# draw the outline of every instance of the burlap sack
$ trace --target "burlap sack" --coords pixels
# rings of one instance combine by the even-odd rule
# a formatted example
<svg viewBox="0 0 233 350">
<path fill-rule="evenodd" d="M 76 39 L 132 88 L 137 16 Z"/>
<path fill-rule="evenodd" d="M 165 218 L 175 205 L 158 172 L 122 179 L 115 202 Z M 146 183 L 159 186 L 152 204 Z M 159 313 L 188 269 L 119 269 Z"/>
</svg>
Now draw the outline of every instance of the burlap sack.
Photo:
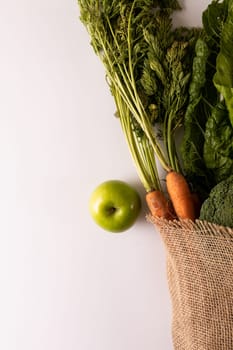
<svg viewBox="0 0 233 350">
<path fill-rule="evenodd" d="M 177 222 L 179 221 L 171 222 L 149 218 L 159 230 L 166 249 L 167 259 L 167 270 L 168 282 L 172 304 L 172 333 L 174 348 L 176 350 L 233 350 L 233 230 L 205 222 L 197 220 L 195 224 L 189 221 Z"/>
</svg>

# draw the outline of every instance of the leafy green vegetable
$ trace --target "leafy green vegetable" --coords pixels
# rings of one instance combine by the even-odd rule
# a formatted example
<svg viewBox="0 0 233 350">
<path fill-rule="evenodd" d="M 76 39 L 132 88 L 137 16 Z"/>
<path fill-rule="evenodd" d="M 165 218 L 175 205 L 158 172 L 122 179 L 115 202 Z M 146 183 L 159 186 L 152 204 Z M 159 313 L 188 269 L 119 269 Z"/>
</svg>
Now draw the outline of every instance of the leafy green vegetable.
<svg viewBox="0 0 233 350">
<path fill-rule="evenodd" d="M 212 103 L 213 107 L 206 123 L 205 140 L 203 154 L 205 165 L 211 172 L 215 184 L 231 175 L 233 172 L 233 119 L 233 108 L 232 104 L 233 100 L 233 43 L 232 39 L 233 33 L 233 0 L 228 0 L 221 1 L 214 0 L 203 13 L 203 25 L 207 35 L 208 43 L 213 58 L 215 55 L 215 63 L 216 70 L 213 77 L 213 82 L 219 96 L 217 104 Z"/>
<path fill-rule="evenodd" d="M 174 134 L 177 128 L 181 125 L 187 99 L 187 92 L 190 75 L 190 63 L 192 59 L 193 44 L 197 36 L 198 30 L 183 28 L 173 29 L 172 20 L 172 11 L 181 9 L 179 2 L 175 0 L 133 0 L 129 1 L 123 0 L 119 1 L 113 0 L 78 0 L 80 11 L 80 18 L 86 27 L 91 38 L 91 44 L 104 65 L 110 89 L 115 100 L 119 118 L 132 155 L 144 186 L 147 190 L 159 187 L 155 166 L 152 154 L 156 156 L 163 168 L 168 172 L 171 168 L 178 169 L 179 165 L 175 145 Z M 165 150 L 159 133 L 154 127 L 157 122 L 161 126 Z"/>
<path fill-rule="evenodd" d="M 176 147 L 175 138 L 175 133 L 182 125 L 188 98 L 188 88 L 190 80 L 190 74 L 189 70 L 187 71 L 184 65 L 184 59 L 187 54 L 187 50 L 188 42 L 181 42 L 175 41 L 167 51 L 166 58 L 166 62 L 168 63 L 167 76 L 167 80 L 163 95 L 164 119 L 162 120 L 163 130 L 163 138 L 171 167 L 179 173 L 181 170 L 179 163 Z"/>
<path fill-rule="evenodd" d="M 148 29 L 144 31 L 147 53 L 147 57 L 144 61 L 144 66 L 141 81 L 143 92 L 146 96 L 144 103 L 147 108 L 152 108 L 154 112 L 154 123 L 161 128 L 161 134 L 166 151 L 170 167 L 174 170 L 181 171 L 175 142 L 177 130 L 181 127 L 183 121 L 188 98 L 188 90 L 190 79 L 190 67 L 193 58 L 195 42 L 200 35 L 200 30 L 196 28 L 195 29 L 179 28 L 172 30 L 172 23 L 171 18 L 163 15 L 157 18 L 157 25 L 150 32 Z"/>
<path fill-rule="evenodd" d="M 156 1 L 148 0 L 121 1 L 107 0 L 98 1 L 94 0 L 78 0 L 80 8 L 81 20 L 85 25 L 91 37 L 91 42 L 95 51 L 105 66 L 108 81 L 112 93 L 118 92 L 133 116 L 149 141 L 162 166 L 168 170 L 169 168 L 166 156 L 161 146 L 154 133 L 152 121 L 154 114 L 150 115 L 151 108 L 146 109 L 145 104 L 146 98 L 141 85 L 142 72 L 147 56 L 147 52 L 145 36 L 145 29 L 151 31 L 158 26 L 158 21 L 162 22 L 164 18 L 168 17 L 173 9 L 179 8 L 178 2 L 174 0 L 169 0 L 160 2 Z"/>
<path fill-rule="evenodd" d="M 232 160 L 233 86 L 233 0 L 213 0 L 203 14 L 203 28 L 173 28 L 172 13 L 182 8 L 177 0 L 78 0 L 80 11 L 80 18 L 90 35 L 93 48 L 105 67 L 107 81 L 115 102 L 120 123 L 140 178 L 146 190 L 160 189 L 160 182 L 157 171 L 155 156 L 165 171 L 174 170 L 178 172 L 184 171 L 194 187 L 206 191 L 205 196 L 216 182 L 232 174 L 233 169 Z M 181 154 L 184 168 L 181 166 L 176 139 L 177 132 L 184 124 L 184 137 L 182 143 Z"/>
<path fill-rule="evenodd" d="M 233 175 L 216 185 L 211 191 L 209 196 L 202 205 L 200 215 L 200 220 L 204 220 L 221 225 L 233 228 Z"/>
<path fill-rule="evenodd" d="M 181 155 L 185 172 L 189 175 L 198 173 L 200 175 L 204 174 L 205 170 L 202 159 L 202 150 L 204 139 L 203 130 L 207 117 L 204 113 L 201 114 L 198 107 L 202 98 L 203 89 L 206 82 L 206 70 L 207 60 L 209 56 L 209 50 L 207 45 L 203 39 L 199 38 L 196 43 L 195 52 L 196 50 L 196 56 L 194 57 L 192 71 L 192 77 L 189 89 L 189 103 L 185 113 L 184 124 L 184 134 L 181 146 Z"/>
<path fill-rule="evenodd" d="M 205 136 L 204 153 L 204 160 L 207 168 L 212 170 L 215 181 L 217 183 L 225 179 L 233 174 L 233 129 L 229 120 L 228 115 L 229 113 L 224 103 L 225 102 L 219 102 L 213 110 L 211 115 L 208 120 L 206 124 Z"/>
<path fill-rule="evenodd" d="M 220 39 L 222 28 L 227 16 L 229 0 L 224 0 L 220 2 L 220 0 L 213 0 L 202 13 L 202 21 L 205 32 L 208 37 L 209 41 L 209 46 L 213 46 L 218 47 L 220 46 Z"/>
<path fill-rule="evenodd" d="M 206 198 L 211 187 L 213 186 L 211 173 L 206 167 L 203 157 L 203 147 L 205 139 L 205 125 L 208 118 L 211 113 L 212 105 L 216 103 L 217 96 L 211 78 L 215 72 L 209 62 L 211 53 L 204 37 L 202 37 L 197 40 L 195 48 L 196 55 L 193 60 L 191 82 L 189 88 L 189 100 L 184 119 L 184 133 L 181 144 L 180 152 L 184 170 L 195 191 L 197 191 L 201 193 L 202 198 Z"/>
<path fill-rule="evenodd" d="M 230 18 L 232 18 L 232 0 L 225 0 L 221 2 L 218 0 L 213 0 L 202 14 L 203 28 L 203 35 L 196 43 L 196 56 L 193 61 L 192 79 L 189 90 L 189 104 L 186 111 L 184 122 L 184 135 L 181 147 L 181 155 L 185 172 L 195 188 L 198 188 L 206 196 L 211 188 L 218 182 L 232 174 L 232 128 L 230 124 L 229 115 L 223 103 L 218 103 L 222 99 L 221 92 L 225 98 L 229 95 L 229 90 L 226 86 L 233 77 L 233 45 L 232 43 L 233 27 Z M 227 103 L 228 110 L 230 108 L 229 102 Z M 217 84 L 218 80 L 223 85 Z M 230 48 L 230 53 L 226 48 Z M 224 73 L 220 71 L 224 68 Z M 226 25 L 227 21 L 231 24 Z"/>
<path fill-rule="evenodd" d="M 233 35 L 233 0 L 228 0 L 228 10 L 226 20 L 223 25 L 221 33 L 220 46 L 220 51 L 217 57 L 216 66 L 217 71 L 214 77 L 214 82 L 216 87 L 220 93 L 224 97 L 229 113 L 229 117 L 233 128 L 233 62 L 233 39 L 232 41 Z"/>
<path fill-rule="evenodd" d="M 80 11 L 80 18 L 86 27 L 91 38 L 91 43 L 95 52 L 103 63 L 106 70 L 107 79 L 111 91 L 116 103 L 117 113 L 121 122 L 122 128 L 127 141 L 141 180 L 146 190 L 158 189 L 160 185 L 156 172 L 155 153 L 164 168 L 168 169 L 168 163 L 163 150 L 154 133 L 153 125 L 155 114 L 155 108 L 146 105 L 147 97 L 142 88 L 142 81 L 149 86 L 150 93 L 154 93 L 155 83 L 146 76 L 143 72 L 147 59 L 147 43 L 145 39 L 146 30 L 149 31 L 156 27 L 159 18 L 165 18 L 169 16 L 173 9 L 179 8 L 179 3 L 175 0 L 169 0 L 160 2 L 149 0 L 120 1 L 112 0 L 78 0 Z"/>
</svg>

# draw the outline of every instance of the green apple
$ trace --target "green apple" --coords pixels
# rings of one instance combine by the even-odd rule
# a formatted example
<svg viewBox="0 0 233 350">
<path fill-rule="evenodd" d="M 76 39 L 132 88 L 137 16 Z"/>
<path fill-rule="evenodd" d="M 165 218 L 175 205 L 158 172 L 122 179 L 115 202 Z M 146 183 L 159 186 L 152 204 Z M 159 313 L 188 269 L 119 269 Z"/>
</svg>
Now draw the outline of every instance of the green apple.
<svg viewBox="0 0 233 350">
<path fill-rule="evenodd" d="M 126 183 L 122 181 L 118 180 L 111 180 L 101 183 L 92 193 L 89 202 L 89 210 L 92 217 L 97 224 L 104 229 L 111 232 L 122 232 L 130 228 L 135 222 L 140 212 L 141 206 L 141 201 L 140 197 L 138 193 L 133 187 Z"/>
</svg>

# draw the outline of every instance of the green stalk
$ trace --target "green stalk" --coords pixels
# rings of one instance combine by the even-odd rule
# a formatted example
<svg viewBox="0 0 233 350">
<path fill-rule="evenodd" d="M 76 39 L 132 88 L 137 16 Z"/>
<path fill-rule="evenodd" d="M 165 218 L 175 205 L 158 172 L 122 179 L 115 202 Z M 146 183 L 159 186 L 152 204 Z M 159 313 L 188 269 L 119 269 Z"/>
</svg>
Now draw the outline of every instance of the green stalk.
<svg viewBox="0 0 233 350">
<path fill-rule="evenodd" d="M 147 193 L 148 192 L 154 190 L 161 190 L 160 182 L 158 174 L 153 151 L 144 133 L 141 138 L 137 136 L 132 123 L 132 116 L 130 111 L 128 107 L 117 90 L 116 89 L 113 93 L 119 116 L 123 132 L 128 145 L 129 150 L 132 157 L 137 170 L 138 175 Z"/>
<path fill-rule="evenodd" d="M 173 128 L 173 112 L 169 111 L 171 112 L 166 113 L 165 120 L 164 118 L 163 132 L 164 140 L 167 153 L 168 157 L 169 163 L 172 169 L 178 172 L 180 172 L 180 168 L 178 160 L 174 134 L 175 130 Z"/>
<path fill-rule="evenodd" d="M 109 73 L 108 76 L 113 84 L 119 89 L 123 98 L 139 124 L 145 133 L 156 155 L 159 160 L 162 167 L 167 171 L 171 170 L 167 160 L 158 142 L 155 138 L 153 131 L 152 126 L 147 122 L 148 118 L 142 103 L 138 95 L 134 77 L 132 59 L 132 50 L 130 30 L 132 15 L 136 0 L 134 0 L 131 9 L 129 16 L 127 36 L 128 48 L 128 56 L 129 72 L 125 64 L 126 63 L 119 64 L 118 60 L 115 55 L 111 52 L 113 55 L 115 63 L 120 71 L 121 77 L 124 83 L 124 87 L 120 78 L 114 70 L 113 68 L 114 73 L 108 69 L 108 66 L 104 65 Z M 106 20 L 108 24 L 112 37 L 120 53 L 121 49 L 115 35 L 110 21 L 107 16 Z M 110 67 L 113 67 L 103 41 L 103 36 L 99 33 L 99 39 L 101 43 L 103 48 Z M 112 47 L 109 47 L 110 52 Z"/>
<path fill-rule="evenodd" d="M 170 168 L 167 161 L 165 156 L 158 142 L 154 137 L 151 125 L 147 122 L 148 119 L 146 115 L 144 107 L 138 95 L 135 81 L 134 76 L 132 60 L 132 55 L 131 32 L 131 28 L 132 16 L 136 0 L 134 0 L 131 9 L 129 16 L 128 27 L 128 34 L 127 38 L 128 46 L 128 56 L 129 70 L 131 78 L 132 87 L 134 94 L 138 111 L 138 119 L 137 119 L 140 125 L 147 136 L 147 137 L 150 142 L 152 147 L 162 166 L 166 171 L 170 171 Z"/>
<path fill-rule="evenodd" d="M 120 18 L 120 12 L 118 6 L 113 16 L 106 7 L 111 7 L 111 2 L 91 1 L 78 0 L 81 11 L 81 18 L 85 25 L 91 37 L 91 42 L 95 52 L 98 56 L 104 65 L 112 94 L 114 98 L 123 131 L 140 179 L 147 192 L 156 189 L 161 190 L 161 187 L 156 164 L 155 157 L 157 157 L 161 165 L 166 171 L 170 170 L 169 163 L 155 135 L 153 128 L 138 91 L 134 75 L 138 60 L 137 56 L 132 57 L 133 53 L 132 48 L 132 26 L 138 24 L 132 23 L 136 0 L 132 2 L 126 24 L 127 28 L 124 39 L 118 41 L 118 36 L 119 32 L 114 30 L 117 23 L 113 22 L 113 18 Z M 135 131 L 132 122 L 135 119 L 141 129 L 142 136 L 139 137 Z M 123 53 L 126 57 L 122 58 Z M 124 11 L 124 7 L 120 8 Z M 128 6 L 126 4 L 121 6 Z"/>
<path fill-rule="evenodd" d="M 99 39 L 102 45 L 104 51 L 105 57 L 108 61 L 108 65 L 102 60 L 108 73 L 108 78 L 110 79 L 112 86 L 113 86 L 120 91 L 121 95 L 128 107 L 131 111 L 139 124 L 145 133 L 162 167 L 167 171 L 171 170 L 167 160 L 158 142 L 155 138 L 153 131 L 152 126 L 147 122 L 148 118 L 145 111 L 137 92 L 137 90 L 133 75 L 131 56 L 131 44 L 129 50 L 129 69 L 131 73 L 131 77 L 130 78 L 125 64 L 123 64 L 124 71 L 122 68 L 122 65 L 118 63 L 117 59 L 114 54 L 113 56 L 116 64 L 121 74 L 121 77 L 125 85 L 123 85 L 119 76 L 114 69 L 111 59 L 110 59 L 101 35 L 99 33 Z M 119 47 L 118 43 L 112 29 L 110 22 L 108 21 L 110 31 L 111 31 L 114 41 L 117 45 Z M 102 55 L 98 57 L 102 59 Z M 110 66 L 112 69 L 109 69 Z M 112 72 L 113 68 L 114 72 Z"/>
</svg>

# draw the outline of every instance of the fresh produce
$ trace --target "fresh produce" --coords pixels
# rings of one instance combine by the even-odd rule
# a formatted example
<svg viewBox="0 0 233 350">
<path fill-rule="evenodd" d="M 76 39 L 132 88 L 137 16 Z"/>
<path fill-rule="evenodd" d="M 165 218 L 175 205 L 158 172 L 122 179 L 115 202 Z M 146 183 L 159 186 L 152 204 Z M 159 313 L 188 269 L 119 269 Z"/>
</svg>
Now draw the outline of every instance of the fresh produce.
<svg viewBox="0 0 233 350">
<path fill-rule="evenodd" d="M 195 190 L 203 192 L 205 197 L 212 185 L 209 179 L 209 172 L 206 166 L 203 156 L 203 148 L 205 140 L 205 128 L 206 122 L 211 112 L 211 104 L 216 104 L 217 94 L 213 92 L 213 84 L 210 80 L 213 75 L 214 71 L 208 71 L 208 82 L 207 79 L 208 59 L 210 58 L 210 51 L 206 42 L 203 38 L 199 38 L 196 43 L 195 50 L 195 56 L 193 60 L 191 81 L 189 87 L 189 100 L 184 119 L 184 134 L 182 139 L 180 152 L 183 163 L 183 167 L 187 177 L 192 183 L 195 189 Z M 206 85 L 208 85 L 208 89 L 204 90 Z"/>
<path fill-rule="evenodd" d="M 219 225 L 225 226 L 233 228 L 233 175 L 226 179 L 222 181 L 215 186 L 211 191 L 209 197 L 205 201 L 202 206 L 200 214 L 200 219 L 215 223 Z"/>
<path fill-rule="evenodd" d="M 233 0 L 212 0 L 202 15 L 203 28 L 173 27 L 172 14 L 182 9 L 178 0 L 166 0 L 162 1 L 152 0 L 78 0 L 80 11 L 80 18 L 90 35 L 92 47 L 105 67 L 108 84 L 116 105 L 116 113 L 139 177 L 145 189 L 145 199 L 152 215 L 170 220 L 177 219 L 188 219 L 194 221 L 199 215 L 201 205 L 208 197 L 212 188 L 222 180 L 227 180 L 233 173 L 233 13 Z M 164 171 L 164 179 L 159 179 L 158 164 Z"/>
<path fill-rule="evenodd" d="M 94 189 L 90 197 L 89 204 L 89 209 L 92 217 L 97 224 L 104 229 L 108 231 L 117 233 L 122 232 L 130 228 L 134 223 L 138 217 L 141 209 L 141 200 L 139 195 L 137 191 L 131 186 L 129 184 L 119 180 L 110 180 L 102 183 Z"/>
<path fill-rule="evenodd" d="M 232 0 L 227 0 L 223 1 L 212 1 L 203 13 L 203 32 L 202 36 L 196 43 L 196 56 L 193 61 L 192 74 L 192 78 L 189 89 L 189 104 L 185 114 L 184 125 L 184 134 L 181 145 L 181 156 L 185 172 L 194 189 L 200 192 L 202 201 L 207 198 L 211 189 L 218 183 L 233 174 L 233 127 L 231 121 L 231 115 L 230 96 L 227 92 L 231 84 L 230 79 L 232 75 L 233 64 L 231 47 L 232 43 L 233 4 Z"/>
<path fill-rule="evenodd" d="M 216 184 L 221 181 L 228 178 L 233 172 L 233 128 L 231 125 L 229 118 L 229 113 L 224 101 L 218 103 L 213 109 L 211 114 L 208 119 L 206 124 L 205 135 L 205 141 L 203 153 L 204 160 L 207 168 L 212 170 L 213 174 L 214 182 Z"/>
<path fill-rule="evenodd" d="M 158 217 L 168 219 L 166 220 L 171 220 L 175 218 L 175 213 L 173 208 L 171 204 L 166 198 L 163 193 L 164 192 L 153 190 L 155 191 L 148 192 L 146 195 L 146 202 L 151 213 L 154 217 Z"/>
<path fill-rule="evenodd" d="M 216 72 L 214 78 L 214 83 L 217 89 L 224 98 L 226 104 L 229 112 L 229 119 L 233 128 L 233 64 L 232 66 L 233 58 L 233 43 L 232 39 L 233 35 L 233 1 L 229 0 L 224 2 L 228 5 L 226 19 L 223 24 L 221 32 L 220 41 L 220 51 L 217 57 L 216 66 Z"/>
<path fill-rule="evenodd" d="M 217 18 L 217 13 L 219 12 L 218 20 L 219 28 L 216 29 L 216 25 L 212 22 L 207 25 L 209 31 L 213 25 L 212 33 L 217 30 L 217 38 L 215 33 L 215 41 L 214 50 L 217 50 L 215 75 L 213 77 L 213 82 L 216 88 L 218 95 L 218 102 L 213 106 L 205 127 L 205 139 L 203 152 L 203 156 L 206 167 L 210 169 L 214 180 L 214 184 L 216 184 L 223 180 L 228 178 L 233 172 L 233 107 L 232 109 L 233 97 L 232 91 L 233 85 L 233 45 L 232 41 L 233 31 L 233 0 L 226 0 L 220 3 L 212 2 L 206 11 L 206 16 L 214 13 L 213 18 Z M 211 33 L 209 37 L 214 37 Z M 204 23 L 208 23 L 206 19 Z"/>
<path fill-rule="evenodd" d="M 188 219 L 187 218 L 193 221 L 195 220 L 195 207 L 190 189 L 184 177 L 179 173 L 174 171 L 170 171 L 166 177 L 167 189 L 174 207 L 175 212 L 178 217 L 178 218 L 183 219 Z"/>
<path fill-rule="evenodd" d="M 171 15 L 174 10 L 181 9 L 177 0 L 169 0 L 161 2 L 151 0 L 143 1 L 139 0 L 129 1 L 107 1 L 79 0 L 80 12 L 80 17 L 89 32 L 94 50 L 104 64 L 110 89 L 116 103 L 117 111 L 121 124 L 140 178 L 148 194 L 157 198 L 152 203 L 158 203 L 158 191 L 160 191 L 159 199 L 165 195 L 161 203 L 162 207 L 167 200 L 166 193 L 162 193 L 160 182 L 158 178 L 155 157 L 166 172 L 173 170 L 182 173 L 179 164 L 175 141 L 175 132 L 181 126 L 187 100 L 187 90 L 190 77 L 189 68 L 189 63 L 192 59 L 195 41 L 199 35 L 199 30 L 190 30 L 186 28 L 173 29 Z M 153 127 L 158 123 L 161 129 L 160 133 Z M 168 199 L 167 208 L 170 205 Z"/>
</svg>

